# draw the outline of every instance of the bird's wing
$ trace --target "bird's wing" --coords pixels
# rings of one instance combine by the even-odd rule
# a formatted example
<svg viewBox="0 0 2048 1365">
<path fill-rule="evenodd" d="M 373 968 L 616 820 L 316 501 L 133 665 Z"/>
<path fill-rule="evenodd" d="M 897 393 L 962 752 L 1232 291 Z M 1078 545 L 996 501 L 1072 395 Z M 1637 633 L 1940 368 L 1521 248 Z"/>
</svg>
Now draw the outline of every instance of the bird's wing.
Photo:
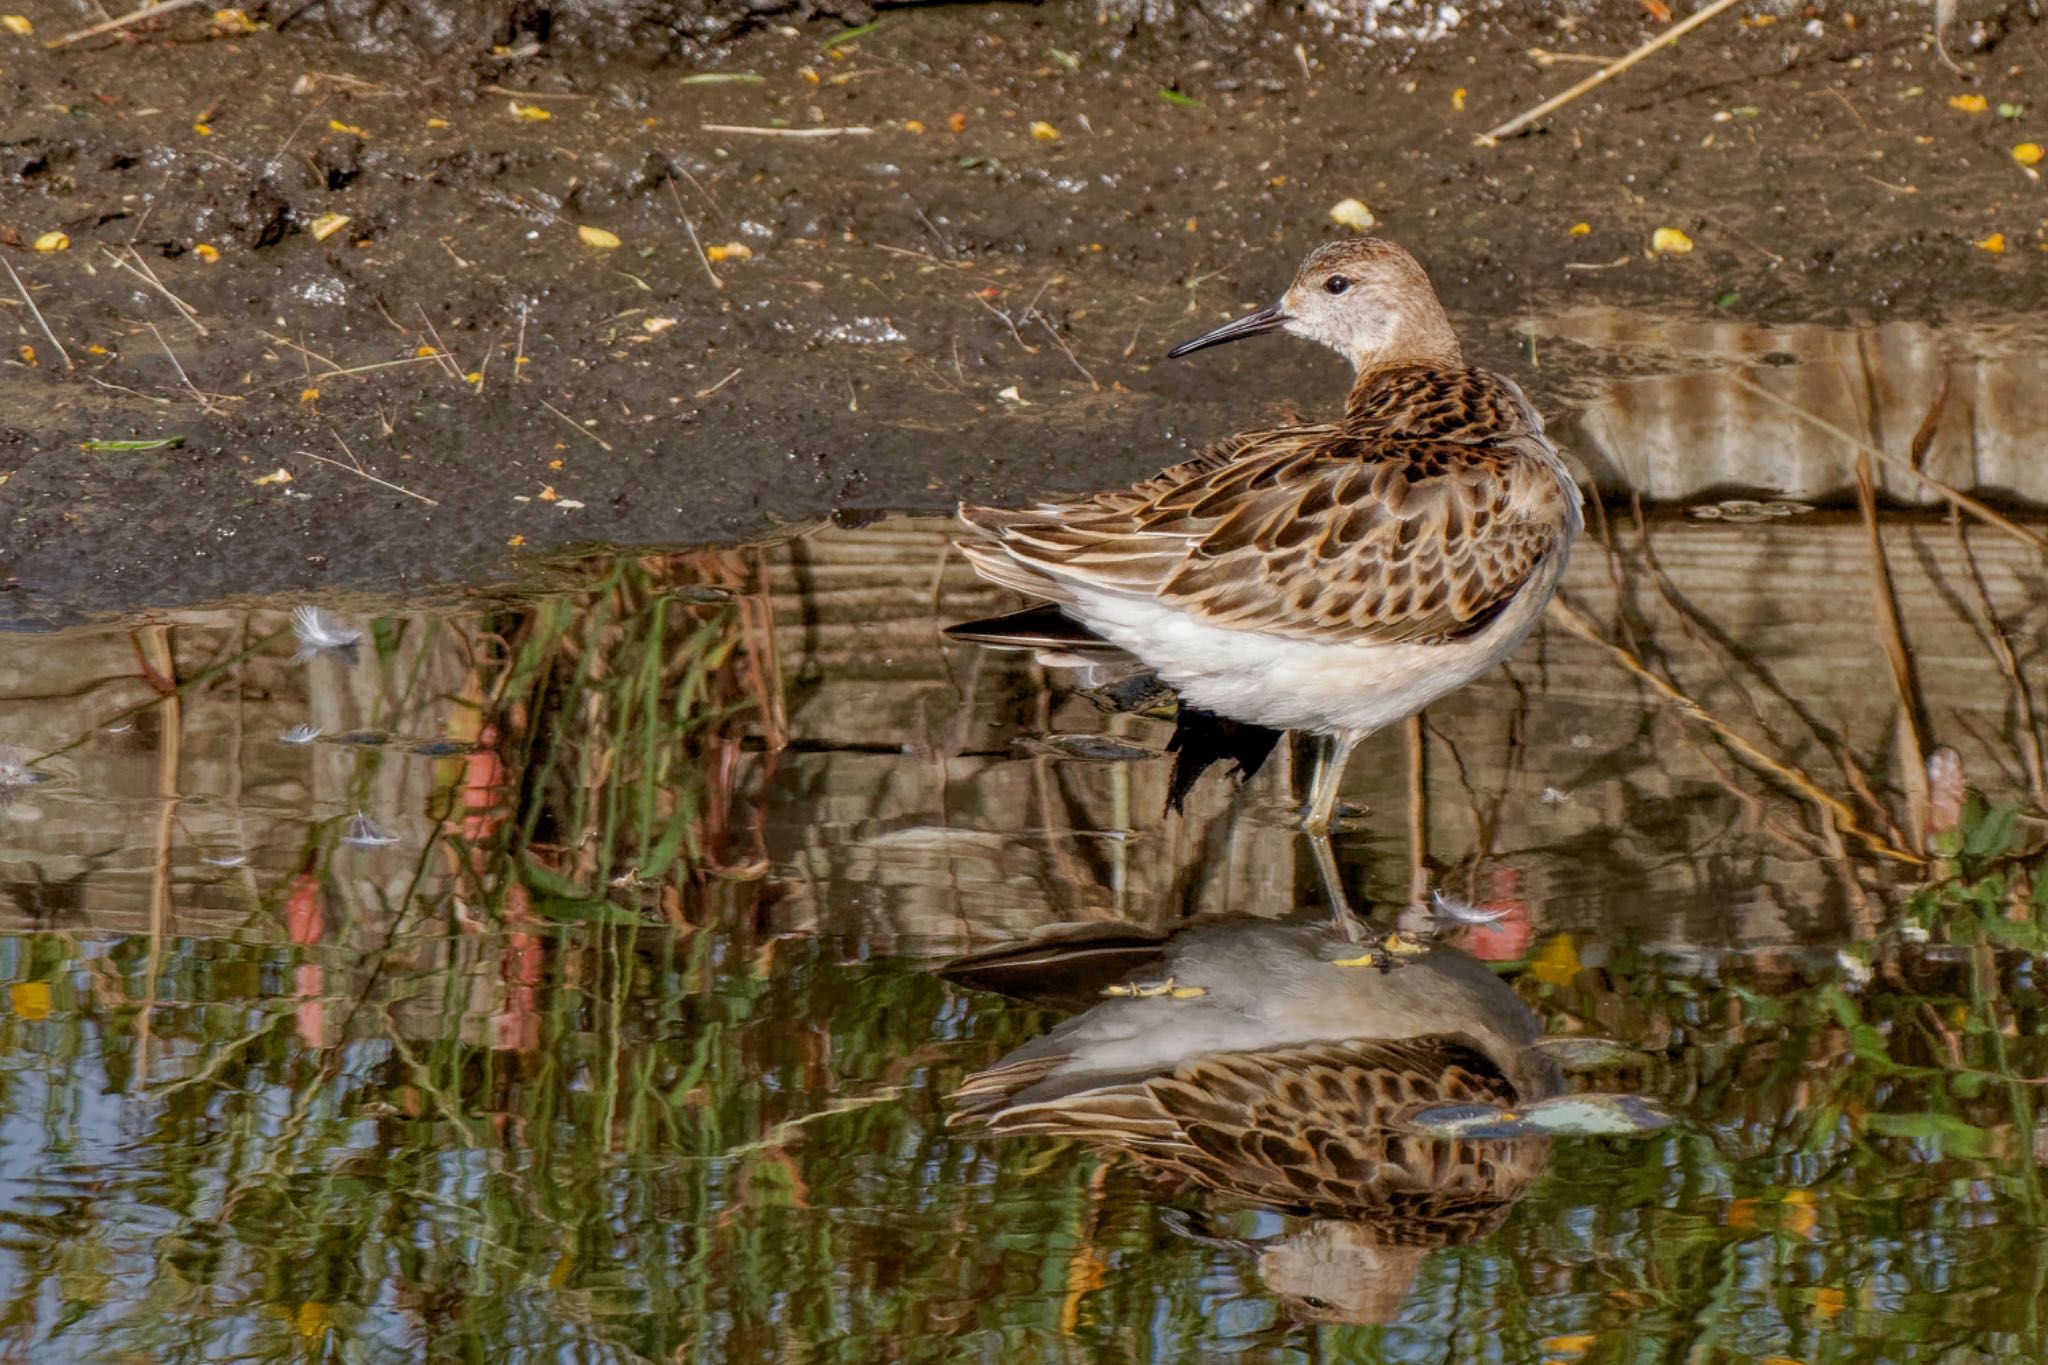
<svg viewBox="0 0 2048 1365">
<path fill-rule="evenodd" d="M 1170 471 L 1110 502 L 1099 499 L 1017 513 L 969 509 L 962 514 L 986 539 L 964 547 L 990 577 L 1062 602 L 1088 590 L 1159 600 L 1211 625 L 1303 639 L 1388 643 L 1455 639 L 1484 628 L 1571 533 L 1577 507 L 1543 438 L 1529 432 L 1480 443 L 1358 435 L 1319 426 L 1239 437 L 1233 458 Z"/>
</svg>

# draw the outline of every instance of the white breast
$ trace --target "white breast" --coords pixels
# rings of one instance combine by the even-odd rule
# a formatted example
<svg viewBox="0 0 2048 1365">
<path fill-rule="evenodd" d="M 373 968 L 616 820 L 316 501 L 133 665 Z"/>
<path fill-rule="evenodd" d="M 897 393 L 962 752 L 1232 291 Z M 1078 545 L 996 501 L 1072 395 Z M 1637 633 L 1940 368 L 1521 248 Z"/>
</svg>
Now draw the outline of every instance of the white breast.
<svg viewBox="0 0 2048 1365">
<path fill-rule="evenodd" d="M 1100 634 L 1146 663 L 1193 704 L 1225 717 L 1279 729 L 1366 734 L 1407 716 L 1485 673 L 1514 650 L 1540 617 L 1563 571 L 1569 542 L 1535 572 L 1505 611 L 1475 636 L 1439 644 L 1328 643 L 1215 626 L 1155 599 L 1084 590 L 1077 593 L 1070 610 Z"/>
</svg>

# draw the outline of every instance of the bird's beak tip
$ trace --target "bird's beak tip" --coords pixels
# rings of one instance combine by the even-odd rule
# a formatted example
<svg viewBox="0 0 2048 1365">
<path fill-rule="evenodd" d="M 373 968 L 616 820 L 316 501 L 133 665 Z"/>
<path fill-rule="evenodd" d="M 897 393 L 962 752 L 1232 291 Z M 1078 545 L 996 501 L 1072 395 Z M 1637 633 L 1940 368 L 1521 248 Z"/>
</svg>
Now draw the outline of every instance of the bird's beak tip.
<svg viewBox="0 0 2048 1365">
<path fill-rule="evenodd" d="M 1293 319 L 1277 303 L 1226 323 L 1208 332 L 1179 344 L 1167 351 L 1167 359 L 1177 359 L 1200 349 L 1280 329 Z"/>
</svg>

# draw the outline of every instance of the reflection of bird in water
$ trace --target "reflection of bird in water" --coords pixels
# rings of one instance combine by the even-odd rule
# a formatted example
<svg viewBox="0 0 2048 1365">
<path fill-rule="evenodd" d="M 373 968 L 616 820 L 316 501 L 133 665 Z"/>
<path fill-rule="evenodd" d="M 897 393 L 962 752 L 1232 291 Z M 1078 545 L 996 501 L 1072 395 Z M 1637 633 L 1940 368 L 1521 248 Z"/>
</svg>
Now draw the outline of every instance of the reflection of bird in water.
<svg viewBox="0 0 2048 1365">
<path fill-rule="evenodd" d="M 1379 239 L 1327 243 L 1310 253 L 1280 301 L 1175 348 L 1171 355 L 1283 329 L 1339 350 L 1357 374 L 1341 421 L 1238 434 L 1151 479 L 1090 498 L 1017 510 L 962 508 L 970 534 L 959 546 L 984 578 L 1047 601 L 1094 637 L 1144 661 L 1195 706 L 1245 724 L 1328 736 L 1306 814 L 1311 833 L 1328 832 L 1346 759 L 1359 740 L 1485 673 L 1515 648 L 1544 612 L 1581 524 L 1579 493 L 1532 407 L 1510 379 L 1463 365 L 1458 340 L 1423 269 L 1403 248 Z M 956 628 L 962 637 L 1012 645 L 1030 641 L 1005 618 Z"/>
<path fill-rule="evenodd" d="M 1440 1102 L 1517 1107 L 1558 1093 L 1561 1074 L 1539 1047 L 1539 1022 L 1513 992 L 1479 961 L 1445 946 L 1417 946 L 1390 971 L 1358 969 L 1358 946 L 1323 926 L 1249 921 L 1196 927 L 1170 941 L 1154 963 L 1114 986 L 1090 1008 L 970 1078 L 956 1092 L 954 1121 L 1002 1133 L 1071 1137 L 1126 1153 L 1146 1166 L 1259 1206 L 1315 1220 L 1302 1229 L 1256 1246 L 1260 1275 L 1304 1317 L 1346 1321 L 1391 1319 L 1427 1251 L 1471 1241 L 1494 1230 L 1547 1164 L 1549 1142 L 1541 1136 L 1451 1139 L 1414 1131 L 1405 1116 Z M 954 966 L 958 979 L 1019 985 L 1014 951 Z M 1129 962 L 1096 944 L 1077 950 L 1098 962 Z M 1055 974 L 1058 952 L 1030 949 Z"/>
</svg>

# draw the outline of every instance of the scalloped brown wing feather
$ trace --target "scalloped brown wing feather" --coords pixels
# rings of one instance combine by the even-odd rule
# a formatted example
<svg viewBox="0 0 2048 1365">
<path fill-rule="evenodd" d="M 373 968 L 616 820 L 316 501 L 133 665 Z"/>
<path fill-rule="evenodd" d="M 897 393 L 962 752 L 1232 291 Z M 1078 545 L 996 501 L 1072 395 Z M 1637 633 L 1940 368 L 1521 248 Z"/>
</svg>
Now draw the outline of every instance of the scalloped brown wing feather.
<svg viewBox="0 0 2048 1365">
<path fill-rule="evenodd" d="M 1030 512 L 968 518 L 1001 541 L 974 557 L 985 568 L 999 556 L 1009 560 L 1003 580 L 1068 601 L 1081 586 L 1153 598 L 1183 607 L 1210 625 L 1323 641 L 1426 642 L 1456 639 L 1485 627 L 1568 534 L 1568 493 L 1546 463 L 1542 437 L 1526 432 L 1480 444 L 1345 433 L 1324 426 L 1246 435 L 1226 459 L 1191 462 L 1119 495 Z"/>
<path fill-rule="evenodd" d="M 1173 1074 L 1079 1093 L 1007 1110 L 980 1094 L 973 1118 L 1000 1131 L 1074 1137 L 1125 1151 L 1147 1163 L 1283 1211 L 1342 1218 L 1392 1208 L 1440 1233 L 1468 1222 L 1494 1219 L 1542 1168 L 1544 1143 L 1450 1140 L 1407 1134 L 1398 1126 L 1403 1113 L 1422 1105 L 1453 1101 L 1516 1102 L 1514 1087 L 1485 1054 L 1461 1037 L 1440 1035 L 1413 1039 L 1313 1043 L 1261 1052 L 1212 1054 L 1183 1063 Z"/>
</svg>

